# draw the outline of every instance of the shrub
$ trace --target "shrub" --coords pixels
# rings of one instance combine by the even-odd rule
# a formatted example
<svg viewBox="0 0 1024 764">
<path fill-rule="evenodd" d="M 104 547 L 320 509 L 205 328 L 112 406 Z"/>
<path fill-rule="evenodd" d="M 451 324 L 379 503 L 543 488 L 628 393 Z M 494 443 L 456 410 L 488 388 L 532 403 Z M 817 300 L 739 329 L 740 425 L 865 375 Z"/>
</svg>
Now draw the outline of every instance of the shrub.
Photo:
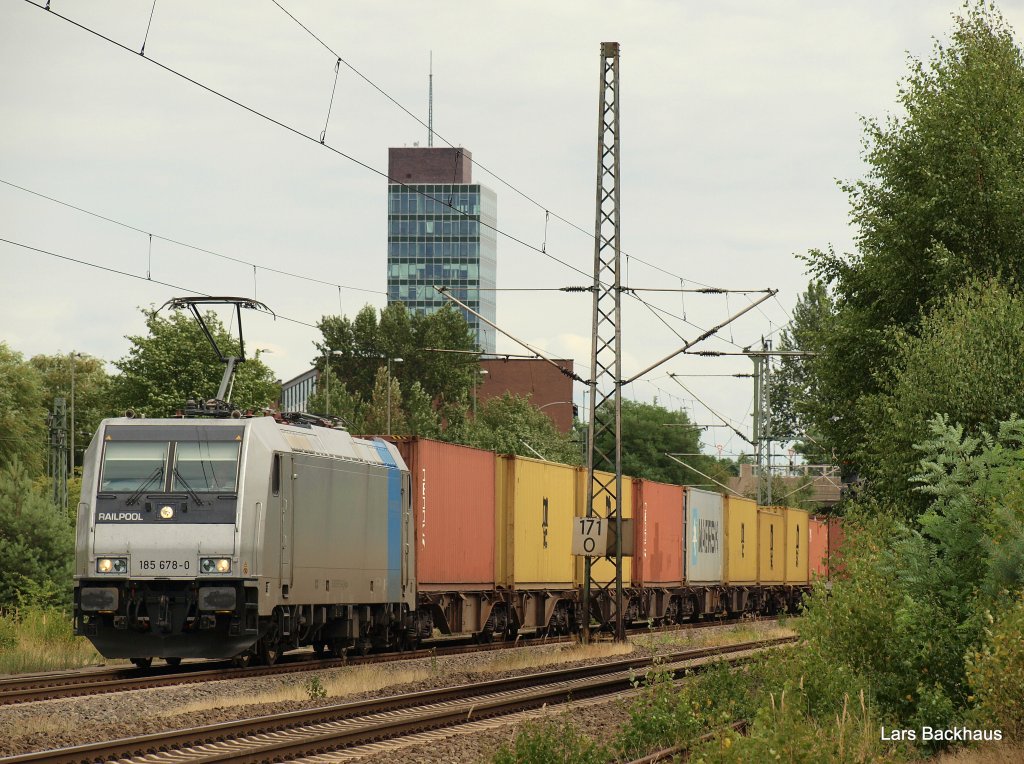
<svg viewBox="0 0 1024 764">
<path fill-rule="evenodd" d="M 982 724 L 1003 730 L 1003 735 L 1016 740 L 1024 740 L 1024 637 L 1024 595 L 1020 595 L 1016 602 L 986 629 L 983 645 L 967 655 L 967 673 L 976 706 L 975 713 Z"/>
<path fill-rule="evenodd" d="M 494 764 L 550 764 L 555 761 L 561 764 L 596 764 L 610 760 L 609 752 L 581 732 L 570 722 L 545 721 L 526 723 L 517 731 L 511 743 L 503 744 L 496 753 L 493 759 Z"/>
</svg>

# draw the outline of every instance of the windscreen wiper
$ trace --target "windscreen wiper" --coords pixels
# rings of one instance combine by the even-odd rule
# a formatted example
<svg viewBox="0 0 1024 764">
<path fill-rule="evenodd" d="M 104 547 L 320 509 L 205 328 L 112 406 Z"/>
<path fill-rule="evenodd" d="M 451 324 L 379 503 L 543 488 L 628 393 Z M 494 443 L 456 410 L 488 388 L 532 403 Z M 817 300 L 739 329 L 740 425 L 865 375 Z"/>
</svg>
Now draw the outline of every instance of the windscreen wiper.
<svg viewBox="0 0 1024 764">
<path fill-rule="evenodd" d="M 162 465 L 155 468 L 148 479 L 130 496 L 126 502 L 126 506 L 130 506 L 136 504 L 141 496 L 157 479 L 162 477 L 163 471 L 163 467 Z"/>
<path fill-rule="evenodd" d="M 173 474 L 185 489 L 189 496 L 190 496 L 197 506 L 202 506 L 204 503 L 197 494 L 191 487 L 181 474 L 177 467 L 174 467 Z"/>
</svg>

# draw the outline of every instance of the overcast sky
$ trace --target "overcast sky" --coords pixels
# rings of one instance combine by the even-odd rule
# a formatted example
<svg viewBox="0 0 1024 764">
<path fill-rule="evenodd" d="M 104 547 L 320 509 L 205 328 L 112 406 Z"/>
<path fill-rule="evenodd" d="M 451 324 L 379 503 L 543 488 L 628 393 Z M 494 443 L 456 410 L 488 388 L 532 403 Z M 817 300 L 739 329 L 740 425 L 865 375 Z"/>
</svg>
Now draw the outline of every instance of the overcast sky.
<svg viewBox="0 0 1024 764">
<path fill-rule="evenodd" d="M 435 145 L 464 145 L 494 176 L 475 166 L 473 179 L 497 190 L 500 229 L 592 274 L 593 239 L 551 217 L 545 235 L 544 208 L 593 230 L 600 42 L 621 43 L 621 227 L 624 252 L 659 266 L 672 276 L 629 259 L 624 281 L 635 287 L 713 286 L 781 291 L 702 347 L 733 351 L 779 329 L 808 278 L 796 254 L 831 244 L 843 252 L 853 248 L 847 202 L 835 181 L 862 176 L 860 117 L 892 114 L 908 53 L 927 58 L 935 38 L 948 35 L 957 2 L 472 2 L 279 2 L 375 85 L 426 122 L 428 61 L 433 50 Z M 344 289 L 270 273 L 170 243 L 124 228 L 0 183 L 0 238 L 202 293 L 258 296 L 282 318 L 246 314 L 245 336 L 283 380 L 308 369 L 318 333 L 307 325 L 339 310 L 350 316 L 366 303 L 383 307 L 386 278 L 386 179 L 318 144 L 335 78 L 335 58 L 270 0 L 199 2 L 158 0 L 142 56 L 151 2 L 51 2 L 53 10 L 128 47 L 129 53 L 24 0 L 2 0 L 0 8 L 0 179 L 152 233 L 255 264 L 310 276 Z M 145 332 L 139 306 L 159 305 L 183 290 L 107 272 L 0 242 L 0 339 L 24 354 L 83 352 L 113 361 L 127 353 L 127 335 Z M 426 145 L 426 130 L 342 64 L 325 143 L 385 174 L 388 146 Z M 498 292 L 498 325 L 589 373 L 591 297 L 553 292 Z M 699 333 L 693 325 L 668 317 L 669 328 L 633 299 L 623 302 L 623 371 L 627 378 Z M 718 421 L 665 374 L 727 374 L 751 371 L 747 359 L 680 357 L 628 388 L 626 396 L 686 409 L 699 424 Z M 502 235 L 498 247 L 498 287 L 542 288 L 584 284 L 581 275 Z M 649 302 L 699 326 L 712 326 L 749 302 L 744 296 L 650 294 Z M 750 431 L 751 379 L 695 377 L 686 381 L 697 396 Z M 152 64 L 158 61 L 311 137 L 312 141 L 264 120 Z M 724 429 L 706 433 L 705 447 L 737 452 L 744 444 Z M 1024 21 L 1020 3 L 1002 3 L 1003 12 L 1018 30 Z M 498 351 L 523 352 L 499 336 Z"/>
</svg>

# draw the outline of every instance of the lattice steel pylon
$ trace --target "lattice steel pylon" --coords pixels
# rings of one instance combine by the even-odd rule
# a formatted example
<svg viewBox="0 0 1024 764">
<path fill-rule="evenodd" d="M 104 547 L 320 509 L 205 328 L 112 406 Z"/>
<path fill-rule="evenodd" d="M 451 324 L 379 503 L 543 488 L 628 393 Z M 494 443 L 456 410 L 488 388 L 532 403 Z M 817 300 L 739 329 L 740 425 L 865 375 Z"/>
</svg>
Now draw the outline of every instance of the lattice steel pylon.
<svg viewBox="0 0 1024 764">
<path fill-rule="evenodd" d="M 762 352 L 751 356 L 754 366 L 754 393 L 753 430 L 758 481 L 757 488 L 757 500 L 760 505 L 768 506 L 772 505 L 772 447 L 773 429 L 771 423 L 770 377 L 771 349 L 770 342 L 762 341 Z"/>
<path fill-rule="evenodd" d="M 48 476 L 51 482 L 52 493 L 51 498 L 53 504 L 63 512 L 67 506 L 68 496 L 68 432 L 66 402 L 64 398 L 60 397 L 54 399 L 54 412 L 47 417 L 49 439 L 48 460 Z"/>
<path fill-rule="evenodd" d="M 620 243 L 619 72 L 619 43 L 604 41 L 601 45 L 601 68 L 598 134 L 592 340 L 587 471 L 587 516 L 606 516 L 609 530 L 615 534 L 615 553 L 605 556 L 615 567 L 615 578 L 596 587 L 606 593 L 614 583 L 615 589 L 614 611 L 616 640 L 625 640 L 622 598 L 622 502 L 621 441 L 621 325 Z M 592 605 L 592 568 L 598 558 L 586 556 L 584 564 L 583 610 L 582 615 L 584 640 L 589 642 Z M 607 613 L 599 612 L 599 621 L 605 626 L 609 620 Z M 610 451 L 601 442 L 614 444 Z"/>
</svg>

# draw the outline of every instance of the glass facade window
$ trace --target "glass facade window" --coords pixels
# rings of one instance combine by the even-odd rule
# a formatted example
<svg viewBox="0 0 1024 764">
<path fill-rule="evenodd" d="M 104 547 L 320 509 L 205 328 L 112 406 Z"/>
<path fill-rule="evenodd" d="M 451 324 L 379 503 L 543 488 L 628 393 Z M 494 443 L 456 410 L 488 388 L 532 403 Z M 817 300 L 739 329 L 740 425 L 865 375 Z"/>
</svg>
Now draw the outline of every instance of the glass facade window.
<svg viewBox="0 0 1024 764">
<path fill-rule="evenodd" d="M 388 302 L 402 301 L 415 314 L 427 314 L 439 309 L 446 301 L 433 287 L 443 285 L 451 289 L 453 295 L 492 322 L 496 320 L 495 296 L 497 251 L 497 200 L 493 191 L 478 184 L 390 184 L 388 200 Z M 465 313 L 468 323 L 477 336 L 480 350 L 495 353 L 495 334 L 492 328 L 479 322 L 475 316 Z"/>
</svg>

